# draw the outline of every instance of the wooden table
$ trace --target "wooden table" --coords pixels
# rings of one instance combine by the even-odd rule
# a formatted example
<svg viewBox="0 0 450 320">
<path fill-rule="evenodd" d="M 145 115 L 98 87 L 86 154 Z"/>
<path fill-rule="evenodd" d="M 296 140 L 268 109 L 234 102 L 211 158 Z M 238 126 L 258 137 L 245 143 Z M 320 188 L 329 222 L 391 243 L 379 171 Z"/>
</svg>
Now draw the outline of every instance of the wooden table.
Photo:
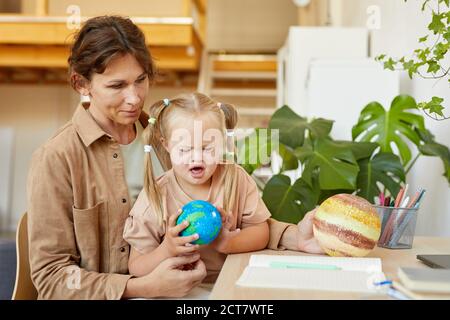
<svg viewBox="0 0 450 320">
<path fill-rule="evenodd" d="M 388 295 L 365 295 L 358 293 L 332 292 L 321 291 L 281 289 L 271 289 L 240 287 L 234 285 L 248 264 L 250 256 L 254 254 L 291 255 L 308 255 L 304 253 L 291 251 L 283 251 L 265 250 L 256 252 L 230 255 L 227 258 L 210 296 L 210 299 L 216 300 L 221 299 L 255 300 L 262 299 L 274 300 L 281 299 L 389 299 Z M 387 249 L 376 247 L 367 257 L 377 257 L 382 259 L 382 263 L 383 271 L 388 279 L 397 280 L 397 271 L 398 267 L 411 267 L 426 268 L 428 267 L 415 258 L 417 254 L 450 254 L 450 238 L 415 237 L 412 249 Z"/>
</svg>

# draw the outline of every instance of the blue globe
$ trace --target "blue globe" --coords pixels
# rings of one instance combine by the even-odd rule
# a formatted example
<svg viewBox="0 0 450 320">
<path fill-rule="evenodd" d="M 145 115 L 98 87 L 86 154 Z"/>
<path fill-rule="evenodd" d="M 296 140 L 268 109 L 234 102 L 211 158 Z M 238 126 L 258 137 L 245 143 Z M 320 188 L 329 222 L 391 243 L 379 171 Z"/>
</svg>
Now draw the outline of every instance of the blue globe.
<svg viewBox="0 0 450 320">
<path fill-rule="evenodd" d="M 201 200 L 194 200 L 183 206 L 181 213 L 177 220 L 177 225 L 181 223 L 185 220 L 189 221 L 189 226 L 181 232 L 180 236 L 188 236 L 197 233 L 200 237 L 191 243 L 196 244 L 209 244 L 217 237 L 220 232 L 222 225 L 222 220 L 219 211 L 209 202 Z"/>
</svg>

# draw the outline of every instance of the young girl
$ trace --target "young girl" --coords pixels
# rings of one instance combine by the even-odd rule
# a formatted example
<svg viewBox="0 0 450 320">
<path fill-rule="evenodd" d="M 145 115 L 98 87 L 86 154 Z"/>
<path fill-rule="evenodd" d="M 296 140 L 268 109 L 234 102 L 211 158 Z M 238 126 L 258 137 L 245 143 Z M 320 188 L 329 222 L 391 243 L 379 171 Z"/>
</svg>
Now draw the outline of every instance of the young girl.
<svg viewBox="0 0 450 320">
<path fill-rule="evenodd" d="M 234 129 L 237 121 L 237 113 L 232 105 L 218 103 L 199 92 L 181 96 L 171 100 L 165 99 L 151 106 L 149 124 L 143 133 L 147 143 L 147 151 L 153 146 L 163 166 L 172 168 L 156 179 L 153 174 L 150 154 L 146 153 L 146 170 L 144 186 L 126 222 L 124 230 L 124 239 L 132 246 L 129 261 L 129 273 L 138 276 L 148 274 L 163 260 L 169 257 L 200 253 L 200 258 L 205 264 L 207 271 L 205 282 L 214 282 L 225 260 L 227 254 L 260 250 L 266 247 L 269 240 L 269 229 L 267 221 L 270 214 L 260 197 L 255 182 L 243 169 L 232 161 L 223 161 L 225 155 L 227 131 Z M 217 207 L 221 213 L 224 223 L 219 236 L 209 245 L 191 245 L 198 235 L 182 237 L 178 234 L 188 226 L 187 221 L 175 227 L 175 222 L 180 213 L 179 208 L 193 200 L 205 200 Z"/>
</svg>

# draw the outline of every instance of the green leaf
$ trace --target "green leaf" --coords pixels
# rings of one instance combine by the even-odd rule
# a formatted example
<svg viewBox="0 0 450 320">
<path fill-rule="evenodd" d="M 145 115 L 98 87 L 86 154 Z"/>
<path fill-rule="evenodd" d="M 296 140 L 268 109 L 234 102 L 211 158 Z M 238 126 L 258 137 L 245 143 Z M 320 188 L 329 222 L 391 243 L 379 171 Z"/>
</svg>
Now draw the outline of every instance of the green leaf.
<svg viewBox="0 0 450 320">
<path fill-rule="evenodd" d="M 438 60 L 436 61 L 443 59 L 445 54 L 446 54 L 450 47 L 450 43 L 438 43 L 437 45 L 436 43 L 435 49 L 433 52 L 435 56 L 435 60 Z"/>
<path fill-rule="evenodd" d="M 424 11 L 427 4 L 430 0 L 425 0 L 423 4 L 422 5 L 421 10 Z"/>
<path fill-rule="evenodd" d="M 360 169 L 357 180 L 358 195 L 366 199 L 372 203 L 374 203 L 374 199 L 381 191 L 378 184 L 380 183 L 389 191 L 391 195 L 397 195 L 400 188 L 400 181 L 405 181 L 405 174 L 404 169 L 398 157 L 391 153 L 378 153 L 371 159 L 367 158 L 363 159 L 358 162 Z"/>
<path fill-rule="evenodd" d="M 296 224 L 303 219 L 305 213 L 313 209 L 317 204 L 319 192 L 307 183 L 301 178 L 291 185 L 291 179 L 285 175 L 280 174 L 278 175 L 274 175 L 267 183 L 263 193 L 262 199 L 271 213 L 273 218 L 278 220 Z"/>
<path fill-rule="evenodd" d="M 428 29 L 432 31 L 433 31 L 434 34 L 443 33 L 441 32 L 445 31 L 445 24 L 441 21 L 443 18 L 444 17 L 443 14 L 439 14 L 433 13 L 432 22 L 428 25 Z"/>
<path fill-rule="evenodd" d="M 444 145 L 436 143 L 430 143 L 419 147 L 420 152 L 424 155 L 429 156 L 436 156 L 440 157 L 443 163 L 444 168 L 444 172 L 443 175 L 447 180 L 450 184 L 450 153 L 448 148 Z"/>
<path fill-rule="evenodd" d="M 444 168 L 444 172 L 443 176 L 445 177 L 450 184 L 450 151 L 448 147 L 444 145 L 440 144 L 435 141 L 433 136 L 430 131 L 426 130 L 417 130 L 423 142 L 423 144 L 419 147 L 419 151 L 426 156 L 435 156 L 440 157 L 443 163 Z"/>
<path fill-rule="evenodd" d="M 428 47 L 423 50 L 418 49 L 417 57 L 424 63 L 426 63 L 428 59 L 428 55 L 430 54 L 430 47 L 429 49 Z"/>
<path fill-rule="evenodd" d="M 293 151 L 288 147 L 282 144 L 280 144 L 279 149 L 279 154 L 281 157 L 283 162 L 282 165 L 281 171 L 284 172 L 282 171 L 294 170 L 298 168 L 298 160 Z"/>
<path fill-rule="evenodd" d="M 352 194 L 355 190 L 353 189 L 335 189 L 331 190 L 320 190 L 320 193 L 318 203 L 319 205 L 328 198 L 337 194 L 343 194 L 341 193 Z"/>
<path fill-rule="evenodd" d="M 413 60 L 408 60 L 410 61 L 405 61 L 403 64 L 403 69 L 408 71 L 409 78 L 412 79 L 412 75 L 417 72 L 417 66 L 414 62 Z"/>
<path fill-rule="evenodd" d="M 431 61 L 433 60 L 427 62 L 428 66 L 428 68 L 427 72 L 430 73 L 435 73 L 440 70 L 440 68 L 439 64 L 435 61 Z"/>
<path fill-rule="evenodd" d="M 284 106 L 275 112 L 270 121 L 269 126 L 270 129 L 278 129 L 279 131 L 280 142 L 288 146 L 293 149 L 303 145 L 305 139 L 306 129 L 315 137 L 324 137 L 328 135 L 332 127 L 333 121 L 322 119 L 316 119 L 309 123 L 308 123 L 307 119 L 300 116 L 287 106 Z"/>
<path fill-rule="evenodd" d="M 278 146 L 278 137 L 275 131 L 261 128 L 257 128 L 251 134 L 237 142 L 237 163 L 243 167 L 250 175 L 257 169 L 264 165 L 268 164 L 270 161 L 270 157 L 273 150 L 277 150 Z"/>
<path fill-rule="evenodd" d="M 381 54 L 375 57 L 376 62 L 377 61 L 379 61 L 384 60 L 384 59 L 386 56 L 386 54 Z"/>
<path fill-rule="evenodd" d="M 394 67 L 396 63 L 392 58 L 389 58 L 388 60 L 384 62 L 384 68 L 387 69 L 392 70 L 393 72 L 394 68 Z"/>
<path fill-rule="evenodd" d="M 443 36 L 446 41 L 449 42 L 450 42 L 450 31 L 447 31 Z"/>
<path fill-rule="evenodd" d="M 321 118 L 316 118 L 318 119 L 314 119 L 308 124 L 308 128 L 310 131 L 311 137 L 314 138 L 324 138 L 328 136 L 332 129 L 333 123 L 335 121 Z"/>
<path fill-rule="evenodd" d="M 420 38 L 419 39 L 419 43 L 421 43 L 426 41 L 428 37 L 428 35 L 425 36 Z"/>
<path fill-rule="evenodd" d="M 401 95 L 394 98 L 390 108 L 387 112 L 379 102 L 373 102 L 367 105 L 361 112 L 358 122 L 352 129 L 352 136 L 354 140 L 369 142 L 376 142 L 381 148 L 381 152 L 393 153 L 391 145 L 393 142 L 397 147 L 404 166 L 411 160 L 411 152 L 405 140 L 409 140 L 418 146 L 420 142 L 420 139 L 414 128 L 424 129 L 424 121 L 422 116 L 406 111 L 418 109 L 414 99 L 407 95 Z"/>
<path fill-rule="evenodd" d="M 337 143 L 341 145 L 349 148 L 352 152 L 356 160 L 364 159 L 365 158 L 369 158 L 372 154 L 374 150 L 378 147 L 378 143 L 367 142 L 345 141 L 334 141 Z"/>
<path fill-rule="evenodd" d="M 442 111 L 444 108 L 441 103 L 445 100 L 444 99 L 439 97 L 434 96 L 431 101 L 419 103 L 418 107 L 431 114 L 436 114 L 442 117 L 444 117 L 444 115 Z"/>
<path fill-rule="evenodd" d="M 325 138 L 314 140 L 312 144 L 306 145 L 295 149 L 295 153 L 304 167 L 302 174 L 302 178 L 311 185 L 313 175 L 318 171 L 319 177 L 319 185 L 321 189 L 354 189 L 356 185 L 356 179 L 359 169 L 354 156 L 350 148 Z"/>
</svg>

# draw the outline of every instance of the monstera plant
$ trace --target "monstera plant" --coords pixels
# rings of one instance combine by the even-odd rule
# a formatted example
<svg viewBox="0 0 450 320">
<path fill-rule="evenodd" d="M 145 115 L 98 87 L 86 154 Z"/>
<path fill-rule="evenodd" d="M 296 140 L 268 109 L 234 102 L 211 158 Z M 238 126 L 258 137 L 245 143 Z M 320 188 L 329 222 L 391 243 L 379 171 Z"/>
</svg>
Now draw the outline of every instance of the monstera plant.
<svg viewBox="0 0 450 320">
<path fill-rule="evenodd" d="M 450 184 L 450 152 L 447 147 L 436 142 L 433 135 L 425 128 L 423 117 L 417 113 L 417 102 L 409 95 L 400 95 L 393 100 L 390 108 L 386 110 L 382 105 L 376 102 L 370 103 L 362 110 L 358 121 L 352 130 L 352 141 L 335 140 L 329 135 L 334 121 L 323 119 L 315 119 L 311 121 L 298 115 L 286 105 L 274 112 L 269 124 L 269 129 L 278 129 L 279 141 L 278 152 L 282 160 L 281 171 L 277 172 L 263 185 L 259 183 L 263 190 L 263 199 L 274 218 L 287 222 L 296 223 L 302 219 L 305 213 L 327 198 L 338 193 L 355 193 L 373 203 L 375 198 L 381 191 L 396 196 L 407 174 L 420 155 L 441 157 L 444 167 L 444 175 Z M 263 147 L 269 153 L 275 149 L 274 143 L 266 142 L 273 138 L 270 134 L 262 138 L 252 140 L 253 142 L 242 144 L 238 151 L 240 163 L 251 174 L 262 165 L 259 158 L 256 164 L 246 165 L 248 153 Z M 285 172 L 290 170 L 298 170 L 302 175 L 294 182 Z M 260 128 L 253 133 L 258 136 Z"/>
</svg>

